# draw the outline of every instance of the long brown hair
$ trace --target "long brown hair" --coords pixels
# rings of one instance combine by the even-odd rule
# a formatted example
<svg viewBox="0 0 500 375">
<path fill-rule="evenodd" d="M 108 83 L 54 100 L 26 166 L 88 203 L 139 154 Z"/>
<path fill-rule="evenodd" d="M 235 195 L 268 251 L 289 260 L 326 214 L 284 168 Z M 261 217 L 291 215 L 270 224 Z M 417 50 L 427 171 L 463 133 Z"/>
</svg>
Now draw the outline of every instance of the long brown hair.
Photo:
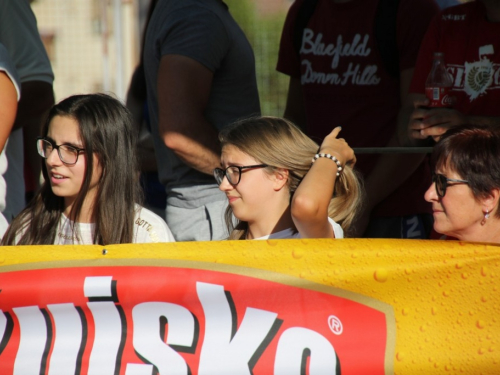
<svg viewBox="0 0 500 375">
<path fill-rule="evenodd" d="M 73 95 L 52 107 L 42 129 L 42 136 L 46 136 L 52 119 L 56 116 L 63 116 L 75 119 L 78 124 L 86 158 L 86 168 L 83 182 L 69 217 L 74 223 L 73 231 L 78 234 L 78 222 L 85 197 L 88 191 L 94 168 L 92 155 L 96 155 L 103 172 L 97 187 L 95 203 L 93 203 L 91 217 L 94 224 L 93 243 L 102 245 L 133 242 L 133 223 L 135 212 L 135 204 L 140 201 L 141 193 L 137 170 L 136 141 L 136 134 L 129 111 L 117 100 L 106 94 Z M 54 244 L 56 231 L 64 209 L 64 198 L 55 195 L 52 191 L 45 161 L 42 159 L 42 171 L 45 181 L 34 198 L 22 212 L 13 220 L 2 241 L 3 245 L 27 245 Z"/>
<path fill-rule="evenodd" d="M 299 128 L 286 119 L 267 116 L 244 119 L 223 130 L 219 136 L 222 146 L 231 145 L 254 158 L 260 163 L 268 165 L 267 169 L 273 170 L 278 168 L 287 169 L 289 173 L 288 185 L 291 199 L 298 186 L 311 167 L 311 160 L 318 151 L 319 146 L 302 132 Z M 341 225 L 344 231 L 348 234 L 350 225 L 359 210 L 362 199 L 360 179 L 357 174 L 350 166 L 346 166 L 340 176 L 336 180 L 328 210 L 328 216 Z M 235 224 L 231 207 L 229 205 L 224 216 L 230 234 L 229 239 L 241 239 L 247 228 L 247 223 L 236 220 Z"/>
</svg>

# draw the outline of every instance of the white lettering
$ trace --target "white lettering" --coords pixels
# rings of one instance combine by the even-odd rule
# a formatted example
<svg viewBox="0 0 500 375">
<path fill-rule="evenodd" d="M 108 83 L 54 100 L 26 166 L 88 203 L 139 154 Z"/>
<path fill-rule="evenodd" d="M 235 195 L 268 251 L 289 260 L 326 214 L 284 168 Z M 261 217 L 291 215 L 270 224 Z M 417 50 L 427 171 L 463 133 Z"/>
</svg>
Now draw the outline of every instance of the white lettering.
<svg viewBox="0 0 500 375">
<path fill-rule="evenodd" d="M 134 335 L 133 342 L 134 348 L 139 355 L 155 366 L 160 374 L 171 375 L 183 375 L 191 373 L 183 357 L 170 347 L 170 345 L 185 347 L 190 347 L 194 344 L 195 330 L 195 321 L 193 316 L 190 311 L 183 307 L 172 303 L 152 302 L 148 302 L 139 304 L 133 308 L 132 313 L 134 325 Z M 160 334 L 162 327 L 160 321 L 161 316 L 167 319 L 168 325 L 168 333 L 166 339 L 166 345 Z M 143 366 L 149 368 L 148 364 Z M 127 367 L 127 375 L 129 371 Z"/>
<path fill-rule="evenodd" d="M 88 302 L 87 305 L 91 312 L 94 320 L 95 334 L 95 338 L 90 356 L 88 375 L 109 374 L 114 374 L 119 351 L 122 343 L 122 336 L 123 332 L 122 328 L 123 324 L 119 310 L 114 301 L 100 301 L 98 302 Z M 112 299 L 113 295 L 113 281 L 111 276 L 103 277 L 86 277 L 84 284 L 84 290 L 85 296 L 90 298 L 96 297 Z"/>
<path fill-rule="evenodd" d="M 88 375 L 113 374 L 115 373 L 116 360 L 121 342 L 122 328 L 120 315 L 114 302 L 105 301 L 103 302 L 89 302 L 87 304 L 93 316 L 95 329 L 95 338 L 90 357 Z"/>
<path fill-rule="evenodd" d="M 251 308 L 247 308 L 239 328 L 232 338 L 232 331 L 233 323 L 236 323 L 236 317 L 233 317 L 223 286 L 197 282 L 197 291 L 205 316 L 205 336 L 200 355 L 199 375 L 218 374 L 225 374 L 229 375 L 238 374 L 252 374 L 249 364 L 270 331 L 277 317 L 277 313 Z"/>
<path fill-rule="evenodd" d="M 79 351 L 82 344 L 82 322 L 78 312 L 73 304 L 69 303 L 67 304 L 55 304 L 46 306 L 53 317 L 55 332 L 56 332 L 54 345 L 50 360 L 49 375 L 76 374 L 76 367 Z"/>
<path fill-rule="evenodd" d="M 97 277 L 86 277 L 84 283 L 84 296 L 89 298 L 96 297 L 112 297 L 112 276 L 99 276 Z"/>
<path fill-rule="evenodd" d="M 301 84 L 309 84 L 313 83 L 318 84 L 327 84 L 344 86 L 349 83 L 353 85 L 378 85 L 382 79 L 376 75 L 378 67 L 374 65 L 369 65 L 363 68 L 362 72 L 359 64 L 355 65 L 351 63 L 349 64 L 347 72 L 344 72 L 341 77 L 338 73 L 330 73 L 316 72 L 313 70 L 311 62 L 307 60 L 302 60 L 302 64 L 305 65 L 305 72 L 301 77 Z"/>
<path fill-rule="evenodd" d="M 20 339 L 14 364 L 14 375 L 38 375 L 47 371 L 48 375 L 74 374 L 82 371 L 82 354 L 90 352 L 87 375 L 105 374 L 114 375 L 122 372 L 126 375 L 184 375 L 195 373 L 200 375 L 217 374 L 252 374 L 253 368 L 276 334 L 281 324 L 277 313 L 247 306 L 242 318 L 238 319 L 231 295 L 220 285 L 196 282 L 196 291 L 204 316 L 202 341 L 198 342 L 198 328 L 197 319 L 190 310 L 177 304 L 165 302 L 142 302 L 132 308 L 132 319 L 133 325 L 132 344 L 138 356 L 144 363 L 123 363 L 122 353 L 124 346 L 126 323 L 123 310 L 116 300 L 116 282 L 110 277 L 89 278 L 85 282 L 85 294 L 92 299 L 86 304 L 92 317 L 93 340 L 86 342 L 87 324 L 82 308 L 69 303 L 47 305 L 47 310 L 35 306 L 12 308 L 19 324 Z M 321 373 L 335 373 L 340 365 L 332 344 L 319 333 L 299 326 L 286 329 L 278 341 L 275 357 L 274 369 L 276 375 L 308 373 L 314 375 Z M 2 347 L 8 345 L 14 322 L 9 313 L 0 311 L 0 338 Z M 190 369 L 182 353 L 194 353 L 195 358 L 199 355 L 198 369 Z"/>
<path fill-rule="evenodd" d="M 42 371 L 42 360 L 47 340 L 47 327 L 45 319 L 39 307 L 35 306 L 15 308 L 13 310 L 18 319 L 20 327 L 20 342 L 14 366 L 14 375 L 39 375 Z"/>
<path fill-rule="evenodd" d="M 300 327 L 294 327 L 286 330 L 281 336 L 278 343 L 274 369 L 274 375 L 299 375 L 307 373 L 311 375 L 322 374 L 336 374 L 338 365 L 336 352 L 331 344 L 326 338 L 314 331 Z M 306 368 L 306 359 L 308 355 L 310 357 L 308 370 Z"/>
<path fill-rule="evenodd" d="M 0 309 L 0 344 L 3 345 L 4 343 L 4 339 L 9 339 L 6 337 L 6 333 L 8 337 L 9 325 L 9 322 L 6 315 Z"/>
<path fill-rule="evenodd" d="M 304 31 L 300 53 L 305 55 L 310 54 L 317 56 L 333 56 L 331 64 L 331 69 L 336 69 L 339 63 L 340 57 L 347 56 L 367 56 L 371 53 L 371 49 L 367 47 L 370 36 L 367 34 L 364 35 L 363 40 L 360 45 L 360 42 L 362 37 L 360 34 L 356 34 L 353 38 L 352 43 L 346 43 L 344 44 L 342 35 L 338 35 L 336 44 L 331 43 L 329 44 L 322 43 L 323 33 L 318 33 L 314 39 L 314 31 L 308 28 L 304 29 Z"/>
<path fill-rule="evenodd" d="M 139 364 L 133 364 L 129 363 L 126 368 L 125 375 L 153 375 L 154 373 L 154 369 L 153 365 Z"/>
</svg>

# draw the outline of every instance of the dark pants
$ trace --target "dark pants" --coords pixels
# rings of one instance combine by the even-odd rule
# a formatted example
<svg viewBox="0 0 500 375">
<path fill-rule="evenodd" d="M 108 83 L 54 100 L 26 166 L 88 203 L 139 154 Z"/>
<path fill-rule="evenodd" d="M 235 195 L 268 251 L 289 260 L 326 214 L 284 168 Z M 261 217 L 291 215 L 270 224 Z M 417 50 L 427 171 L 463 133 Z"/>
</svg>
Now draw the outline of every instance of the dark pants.
<svg viewBox="0 0 500 375">
<path fill-rule="evenodd" d="M 380 217 L 371 219 L 369 224 L 363 236 L 365 238 L 392 238 L 415 239 L 428 239 L 430 235 L 433 225 L 433 218 L 431 214 L 420 214 L 415 215 L 392 217 Z"/>
</svg>

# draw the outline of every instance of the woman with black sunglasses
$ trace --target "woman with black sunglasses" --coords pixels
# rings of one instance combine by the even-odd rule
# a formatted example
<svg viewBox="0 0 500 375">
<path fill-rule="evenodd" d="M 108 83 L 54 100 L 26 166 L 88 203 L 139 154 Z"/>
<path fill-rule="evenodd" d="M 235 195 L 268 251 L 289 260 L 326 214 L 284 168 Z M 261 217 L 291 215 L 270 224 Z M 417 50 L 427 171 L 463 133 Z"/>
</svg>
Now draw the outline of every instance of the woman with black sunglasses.
<svg viewBox="0 0 500 375">
<path fill-rule="evenodd" d="M 449 130 L 434 147 L 431 161 L 434 167 L 433 182 L 425 194 L 425 199 L 432 204 L 434 221 L 434 231 L 443 234 L 448 238 L 454 238 L 465 241 L 500 243 L 500 214 L 498 210 L 498 205 L 500 193 L 500 132 L 494 127 L 474 125 L 464 125 Z"/>
</svg>

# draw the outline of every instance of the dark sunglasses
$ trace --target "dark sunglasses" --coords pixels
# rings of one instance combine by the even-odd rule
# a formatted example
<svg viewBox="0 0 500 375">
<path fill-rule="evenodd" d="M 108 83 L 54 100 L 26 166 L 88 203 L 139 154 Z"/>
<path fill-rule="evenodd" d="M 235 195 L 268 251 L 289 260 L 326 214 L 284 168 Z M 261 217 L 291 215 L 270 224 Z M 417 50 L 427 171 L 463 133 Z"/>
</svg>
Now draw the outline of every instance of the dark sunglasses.
<svg viewBox="0 0 500 375">
<path fill-rule="evenodd" d="M 218 185 L 222 185 L 221 184 L 225 176 L 231 185 L 236 186 L 240 181 L 242 172 L 247 169 L 262 168 L 269 167 L 265 164 L 257 164 L 259 165 L 241 166 L 229 166 L 225 169 L 217 168 L 214 169 L 213 174 Z"/>
<path fill-rule="evenodd" d="M 432 182 L 435 183 L 436 190 L 437 194 L 441 198 L 445 196 L 447 187 L 449 182 L 458 183 L 463 183 L 468 184 L 468 180 L 454 179 L 448 178 L 442 174 L 433 174 L 432 178 Z"/>
</svg>

